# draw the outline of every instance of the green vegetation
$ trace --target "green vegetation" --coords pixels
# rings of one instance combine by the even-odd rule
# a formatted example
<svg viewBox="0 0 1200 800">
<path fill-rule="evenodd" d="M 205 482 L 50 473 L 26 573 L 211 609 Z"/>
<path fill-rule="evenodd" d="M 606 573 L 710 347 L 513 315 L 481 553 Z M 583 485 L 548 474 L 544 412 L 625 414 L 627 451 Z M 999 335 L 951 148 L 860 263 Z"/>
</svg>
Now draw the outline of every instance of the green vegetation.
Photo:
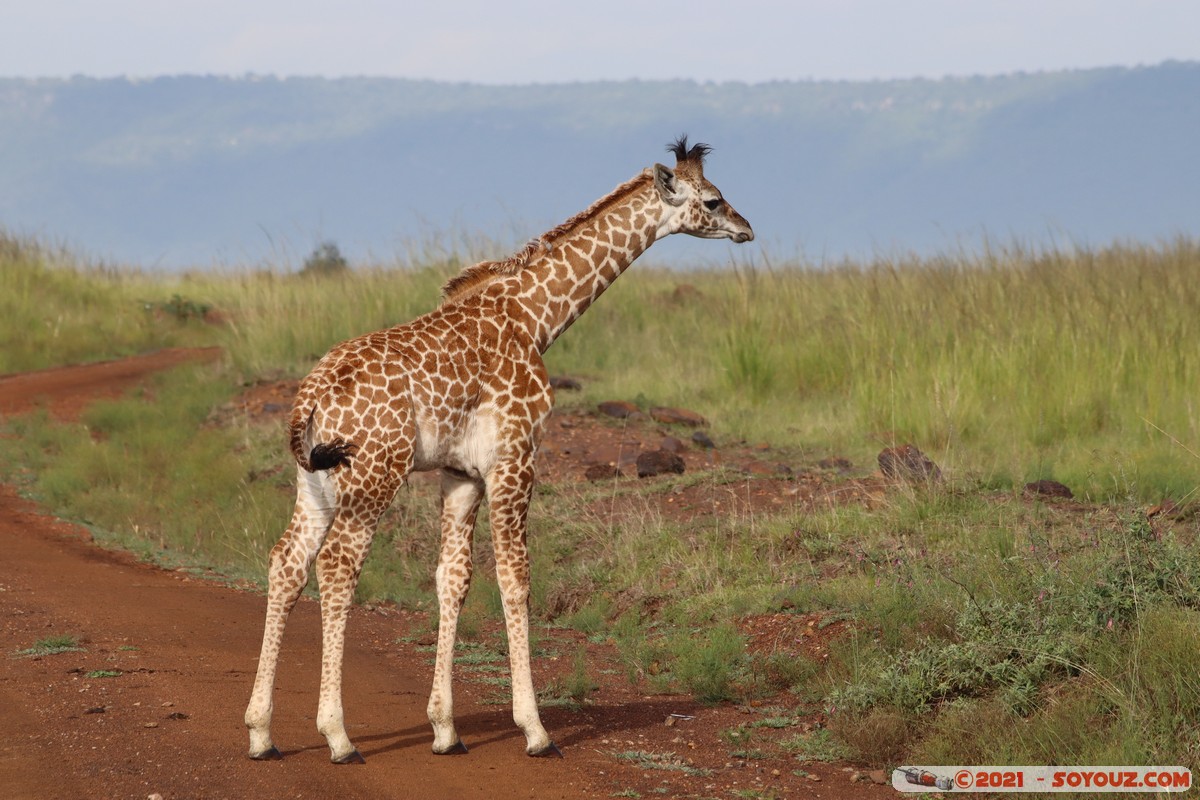
<svg viewBox="0 0 1200 800">
<path fill-rule="evenodd" d="M 0 352 L 0 374 L 120 357 L 167 346 L 193 344 L 207 338 L 210 334 L 188 323 L 186 302 L 178 294 L 176 279 L 149 276 L 135 271 L 80 265 L 65 252 L 7 235 L 0 229 L 0 317 L 6 332 Z M 172 307 L 172 295 L 179 307 Z"/>
<path fill-rule="evenodd" d="M 17 651 L 16 656 L 31 657 L 53 655 L 66 652 L 78 652 L 83 650 L 76 637 L 68 635 L 62 635 L 45 638 L 37 641 L 31 647 Z"/>
<path fill-rule="evenodd" d="M 703 702 L 786 702 L 728 733 L 731 753 L 792 753 L 799 763 L 849 757 L 872 763 L 1197 763 L 1200 759 L 1200 677 L 1193 657 L 1200 643 L 1200 527 L 1194 511 L 1200 447 L 1200 316 L 1200 244 L 1183 239 L 1161 245 L 1046 252 L 994 248 L 980 255 L 848 264 L 825 271 L 783 265 L 688 273 L 633 269 L 548 354 L 551 371 L 583 377 L 585 389 L 559 400 L 579 407 L 615 397 L 691 408 L 707 416 L 717 443 L 764 441 L 798 467 L 838 454 L 870 473 L 881 446 L 912 440 L 942 466 L 946 481 L 832 503 L 698 517 L 687 522 L 666 512 L 666 499 L 688 491 L 741 497 L 752 487 L 744 473 L 719 468 L 649 481 L 542 485 L 531 518 L 532 606 L 545 625 L 567 625 L 587 635 L 566 677 L 543 689 L 543 701 L 585 705 L 596 683 L 585 656 L 589 645 L 615 648 L 626 678 L 650 691 L 686 693 Z M 32 245 L 4 240 L 0 273 L 17 291 L 0 298 L 7 321 L 40 331 L 3 354 L 9 369 L 117 356 L 166 343 L 221 344 L 222 363 L 176 369 L 130 397 L 94 404 L 78 423 L 59 423 L 40 412 L 8 419 L 1 442 L 5 474 L 58 513 L 90 524 L 98 537 L 161 561 L 204 565 L 261 580 L 267 552 L 289 518 L 293 475 L 276 421 L 248 417 L 231 400 L 255 381 L 301 376 L 333 342 L 410 318 L 436 304 L 440 284 L 468 258 L 433 252 L 402 268 L 378 265 L 309 276 L 256 272 L 159 277 L 74 266 Z M 438 542 L 436 485 L 413 480 L 384 519 L 359 586 L 359 598 L 430 608 Z M 463 611 L 459 663 L 472 680 L 495 684 L 503 703 L 503 653 L 477 641 L 502 616 L 485 523 L 477 536 L 475 585 Z M 827 659 L 753 648 L 739 617 L 782 612 L 810 615 L 827 644 Z M 1084 502 L 1062 505 L 1022 497 L 1023 482 L 1041 477 L 1068 483 Z M 648 769 L 681 769 L 672 755 L 639 752 L 619 755 Z M 823 710 L 826 728 L 795 730 L 797 710 Z M 1149 519 L 1145 508 L 1166 498 L 1177 508 Z"/>
<path fill-rule="evenodd" d="M 677 754 L 668 752 L 639 751 L 626 751 L 613 753 L 617 759 L 634 763 L 639 768 L 645 770 L 654 770 L 677 771 L 692 776 L 705 776 L 710 774 L 710 770 L 693 767 Z"/>
</svg>

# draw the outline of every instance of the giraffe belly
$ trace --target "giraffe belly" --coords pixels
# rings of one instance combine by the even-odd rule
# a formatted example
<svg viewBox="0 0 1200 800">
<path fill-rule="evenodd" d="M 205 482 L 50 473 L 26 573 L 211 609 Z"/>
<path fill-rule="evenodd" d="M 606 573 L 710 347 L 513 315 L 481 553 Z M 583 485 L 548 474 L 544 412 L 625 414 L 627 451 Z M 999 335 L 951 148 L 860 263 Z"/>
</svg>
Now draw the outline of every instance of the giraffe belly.
<svg viewBox="0 0 1200 800">
<path fill-rule="evenodd" d="M 485 412 L 477 412 L 463 424 L 447 429 L 431 419 L 423 419 L 418 426 L 418 435 L 415 449 L 414 470 L 421 471 L 445 468 L 454 469 L 482 481 L 497 459 L 499 427 L 493 415 Z"/>
</svg>

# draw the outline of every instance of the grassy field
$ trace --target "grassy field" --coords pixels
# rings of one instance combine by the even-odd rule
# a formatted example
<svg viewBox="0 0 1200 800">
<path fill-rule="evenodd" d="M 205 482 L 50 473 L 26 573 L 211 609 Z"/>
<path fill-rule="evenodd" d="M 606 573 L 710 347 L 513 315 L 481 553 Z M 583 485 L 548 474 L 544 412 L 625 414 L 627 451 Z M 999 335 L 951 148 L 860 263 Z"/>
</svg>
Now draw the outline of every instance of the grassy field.
<svg viewBox="0 0 1200 800">
<path fill-rule="evenodd" d="M 1200 568 L 1194 500 L 1200 474 L 1200 243 L 1181 241 L 1066 252 L 1007 247 L 919 260 L 882 260 L 818 270 L 796 264 L 744 264 L 728 271 L 683 272 L 635 267 L 549 351 L 550 371 L 582 377 L 586 390 L 561 402 L 586 408 L 606 398 L 689 407 L 706 415 L 717 443 L 764 441 L 799 464 L 844 455 L 869 472 L 881 447 L 911 440 L 944 468 L 945 484 L 896 490 L 882 503 L 799 513 L 739 515 L 688 525 L 663 517 L 648 496 L 698 481 L 734 487 L 745 478 L 730 471 L 691 474 L 648 486 L 548 485 L 540 488 L 531 523 L 535 607 L 547 623 L 569 625 L 617 645 L 631 680 L 717 702 L 787 691 L 796 703 L 826 710 L 830 739 L 794 741 L 796 751 L 827 750 L 875 763 L 1200 763 L 1200 669 Z M 277 426 L 222 423 L 221 407 L 255 381 L 301 376 L 333 342 L 413 317 L 436 304 L 440 284 L 462 264 L 453 254 L 424 254 L 413 263 L 369 265 L 322 277 L 253 270 L 168 276 L 90 267 L 28 242 L 0 238 L 4 346 L 0 372 L 112 357 L 171 344 L 219 344 L 227 351 L 222 364 L 176 370 L 139 396 L 95 405 L 78 425 L 57 424 L 37 414 L 6 421 L 5 473 L 58 513 L 90 523 L 99 535 L 154 558 L 212 565 L 227 574 L 257 576 L 289 513 L 291 473 Z M 416 483 L 384 520 L 358 596 L 429 607 L 438 498 Z M 818 665 L 779 654 L 748 654 L 734 619 L 783 610 L 845 624 L 827 663 Z M 1084 502 L 1068 508 L 1021 499 L 1021 485 L 1043 477 L 1067 483 Z M 481 569 L 463 623 L 497 617 L 498 594 Z M 624 501 L 619 515 L 588 512 L 619 491 Z M 1183 511 L 1148 519 L 1145 508 L 1168 498 Z"/>
</svg>

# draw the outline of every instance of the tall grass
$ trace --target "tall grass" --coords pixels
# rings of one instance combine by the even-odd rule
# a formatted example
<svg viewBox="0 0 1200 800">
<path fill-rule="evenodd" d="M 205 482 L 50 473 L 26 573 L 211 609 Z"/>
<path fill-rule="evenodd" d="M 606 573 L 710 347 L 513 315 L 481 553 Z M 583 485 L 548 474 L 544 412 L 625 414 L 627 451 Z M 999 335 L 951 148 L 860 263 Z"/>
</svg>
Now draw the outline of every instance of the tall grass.
<svg viewBox="0 0 1200 800">
<path fill-rule="evenodd" d="M 1002 487 L 1050 477 L 1096 499 L 1183 497 L 1194 489 L 1200 434 L 1200 288 L 1200 243 L 1182 239 L 1153 245 L 1116 245 L 1102 249 L 1038 250 L 1011 245 L 928 258 L 885 258 L 818 269 L 802 264 L 745 264 L 730 270 L 685 273 L 634 267 L 546 355 L 551 370 L 584 376 L 583 404 L 616 397 L 692 407 L 709 417 L 718 436 L 759 440 L 813 454 L 843 454 L 868 464 L 881 446 L 911 440 L 945 466 Z M 5 239 L 0 268 L 9 291 L 1 302 L 11 330 L 0 367 L 13 370 L 202 340 L 223 344 L 240 379 L 302 374 L 336 341 L 410 319 L 436 306 L 439 286 L 465 259 L 438 251 L 427 262 L 379 264 L 323 280 L 268 270 L 160 276 L 57 266 L 41 249 Z M 164 318 L 161 309 L 170 297 L 211 305 L 223 324 L 206 326 Z"/>
<path fill-rule="evenodd" d="M 1183 239 L 1156 246 L 1117 246 L 1097 251 L 1029 251 L 1017 246 L 922 260 L 892 259 L 815 271 L 798 265 L 743 267 L 731 273 L 661 273 L 625 278 L 549 352 L 551 366 L 595 376 L 590 398 L 604 393 L 698 406 L 721 432 L 821 452 L 842 452 L 866 459 L 884 444 L 911 440 L 946 463 L 1007 486 L 1047 476 L 1096 498 L 1181 496 L 1194 489 L 1200 428 L 1200 317 L 1199 246 Z M 686 281 L 698 291 L 675 292 Z"/>
<path fill-rule="evenodd" d="M 0 374 L 123 356 L 167 346 L 192 344 L 204 338 L 203 332 L 159 312 L 157 302 L 170 297 L 172 281 L 159 276 L 148 276 L 135 270 L 82 264 L 64 250 L 0 232 Z"/>
</svg>

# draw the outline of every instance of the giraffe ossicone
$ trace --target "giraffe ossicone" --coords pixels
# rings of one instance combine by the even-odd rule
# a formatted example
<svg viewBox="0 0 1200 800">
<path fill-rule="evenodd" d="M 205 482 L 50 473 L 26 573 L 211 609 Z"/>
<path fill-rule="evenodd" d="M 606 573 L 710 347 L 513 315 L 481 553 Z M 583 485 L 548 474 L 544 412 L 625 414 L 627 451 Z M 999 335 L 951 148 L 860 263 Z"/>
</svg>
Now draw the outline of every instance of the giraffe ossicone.
<svg viewBox="0 0 1200 800">
<path fill-rule="evenodd" d="M 270 734 L 275 675 L 286 619 L 306 584 L 314 561 L 320 594 L 323 648 L 317 722 L 336 764 L 364 761 L 345 733 L 341 687 L 345 624 L 357 581 L 379 519 L 411 471 L 441 470 L 441 549 L 435 578 L 439 607 L 437 649 L 428 711 L 436 754 L 467 752 L 454 727 L 451 676 L 456 627 L 472 574 L 471 542 L 479 507 L 486 494 L 509 647 L 514 721 L 525 735 L 528 755 L 560 755 L 540 721 L 530 670 L 529 637 L 529 563 L 525 528 L 535 478 L 534 461 L 542 429 L 554 399 L 541 355 L 640 254 L 661 237 L 676 233 L 746 243 L 754 238 L 750 225 L 703 175 L 704 160 L 711 148 L 680 138 L 667 148 L 677 156 L 674 169 L 657 163 L 505 260 L 475 264 L 445 284 L 441 306 L 409 323 L 357 337 L 332 348 L 301 383 L 288 423 L 289 444 L 297 465 L 297 499 L 290 525 L 270 553 L 266 619 L 257 673 L 246 715 L 252 759 L 280 758 Z"/>
</svg>

